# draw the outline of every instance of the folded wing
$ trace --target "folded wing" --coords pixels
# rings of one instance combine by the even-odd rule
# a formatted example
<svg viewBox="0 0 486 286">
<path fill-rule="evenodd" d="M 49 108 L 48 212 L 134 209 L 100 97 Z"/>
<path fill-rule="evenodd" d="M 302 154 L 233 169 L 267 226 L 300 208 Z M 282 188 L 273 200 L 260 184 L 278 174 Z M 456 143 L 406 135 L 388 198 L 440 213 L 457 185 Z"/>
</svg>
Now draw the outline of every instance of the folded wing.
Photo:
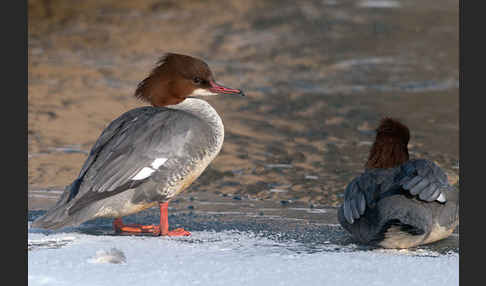
<svg viewBox="0 0 486 286">
<path fill-rule="evenodd" d="M 184 162 L 190 158 L 195 159 L 203 153 L 203 147 L 208 145 L 201 141 L 207 140 L 208 128 L 202 121 L 190 114 L 182 111 L 163 108 L 156 109 L 152 108 L 139 108 L 124 114 L 111 123 L 103 132 L 93 147 L 83 166 L 78 178 L 78 188 L 71 188 L 70 200 L 77 199 L 70 209 L 70 213 L 74 212 L 91 202 L 116 194 L 137 186 L 148 180 L 156 173 L 158 181 L 170 179 L 169 174 L 175 170 L 163 169 L 164 165 L 171 165 L 180 168 L 188 167 L 181 164 L 171 164 L 172 161 Z M 162 170 L 166 170 L 167 175 L 161 174 Z"/>
<path fill-rule="evenodd" d="M 411 195 L 423 201 L 430 202 L 437 201 L 444 204 L 447 200 L 445 190 L 451 188 L 448 182 L 446 174 L 435 164 L 428 160 L 418 159 L 416 160 L 410 160 L 398 167 L 387 169 L 373 169 L 369 170 L 352 180 L 346 188 L 344 196 L 343 211 L 346 221 L 351 224 L 365 213 L 366 209 L 374 206 L 378 200 L 386 196 L 396 194 L 407 192 Z"/>
</svg>

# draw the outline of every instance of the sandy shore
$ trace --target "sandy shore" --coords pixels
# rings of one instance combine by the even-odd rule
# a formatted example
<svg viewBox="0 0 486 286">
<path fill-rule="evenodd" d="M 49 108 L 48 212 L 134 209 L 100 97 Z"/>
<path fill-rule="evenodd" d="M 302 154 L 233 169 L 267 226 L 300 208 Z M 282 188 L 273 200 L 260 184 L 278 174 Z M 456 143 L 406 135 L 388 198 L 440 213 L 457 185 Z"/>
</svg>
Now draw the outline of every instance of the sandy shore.
<svg viewBox="0 0 486 286">
<path fill-rule="evenodd" d="M 412 130 L 410 146 L 412 157 L 429 157 L 445 169 L 452 184 L 459 180 L 458 1 L 407 1 L 397 6 L 377 7 L 370 1 L 306 1 L 298 6 L 292 1 L 98 1 L 90 0 L 77 2 L 29 0 L 28 71 L 28 162 L 29 208 L 48 207 L 51 202 L 38 195 L 45 189 L 53 197 L 76 177 L 92 145 L 108 123 L 127 110 L 144 105 L 132 96 L 137 83 L 143 79 L 163 52 L 170 51 L 189 54 L 206 59 L 220 83 L 246 91 L 247 98 L 215 98 L 208 100 L 219 112 L 225 124 L 226 136 L 222 152 L 188 191 L 234 194 L 275 201 L 288 200 L 332 206 L 340 204 L 344 188 L 349 181 L 361 172 L 373 137 L 373 130 L 382 116 L 391 115 L 402 119 Z"/>
</svg>

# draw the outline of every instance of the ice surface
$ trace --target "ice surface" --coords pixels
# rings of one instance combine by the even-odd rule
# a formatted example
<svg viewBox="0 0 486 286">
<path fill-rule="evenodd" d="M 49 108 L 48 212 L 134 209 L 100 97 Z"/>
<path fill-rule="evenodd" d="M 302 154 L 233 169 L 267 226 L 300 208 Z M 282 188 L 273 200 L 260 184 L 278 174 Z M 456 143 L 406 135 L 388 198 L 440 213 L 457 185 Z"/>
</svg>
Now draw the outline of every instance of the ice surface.
<svg viewBox="0 0 486 286">
<path fill-rule="evenodd" d="M 117 264 L 126 262 L 126 257 L 122 251 L 118 249 L 114 248 L 109 249 L 111 250 L 100 250 L 96 252 L 96 256 L 89 260 L 87 261 L 94 263 L 112 263 Z"/>
<path fill-rule="evenodd" d="M 29 229 L 28 238 L 29 247 L 28 258 L 28 281 L 30 286 L 41 285 L 172 285 L 335 285 L 458 285 L 458 262 L 459 258 L 457 253 L 439 254 L 429 250 L 415 251 L 375 250 L 361 250 L 354 245 L 340 246 L 324 243 L 310 252 L 304 244 L 292 240 L 284 241 L 250 232 L 232 231 L 194 231 L 190 237 L 177 238 L 101 235 L 92 235 L 72 231 L 49 233 Z M 118 257 L 118 260 L 105 259 L 107 257 Z"/>
</svg>

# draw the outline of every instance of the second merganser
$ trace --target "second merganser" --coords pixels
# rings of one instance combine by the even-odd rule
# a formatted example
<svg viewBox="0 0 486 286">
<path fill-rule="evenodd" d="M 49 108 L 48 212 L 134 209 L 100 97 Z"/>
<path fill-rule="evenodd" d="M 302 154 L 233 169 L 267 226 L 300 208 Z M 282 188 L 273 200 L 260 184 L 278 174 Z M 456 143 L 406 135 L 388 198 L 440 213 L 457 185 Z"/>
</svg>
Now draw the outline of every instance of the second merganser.
<svg viewBox="0 0 486 286">
<path fill-rule="evenodd" d="M 409 160 L 408 145 L 410 135 L 408 127 L 393 118 L 384 118 L 377 129 L 376 138 L 371 148 L 365 172 L 351 181 L 346 188 L 344 196 L 344 202 L 338 211 L 338 219 L 342 227 L 348 231 L 354 239 L 362 243 L 387 248 L 407 248 L 430 243 L 446 238 L 451 234 L 459 223 L 459 192 L 448 183 L 447 175 L 435 164 L 431 161 L 423 159 Z"/>
<path fill-rule="evenodd" d="M 42 216 L 38 218 L 32 223 L 32 227 L 55 229 L 68 226 L 76 226 L 88 220 L 103 217 L 115 218 L 113 226 L 117 233 L 145 233 L 168 236 L 185 236 L 191 233 L 181 228 L 169 231 L 167 210 L 169 201 L 195 181 L 220 151 L 224 138 L 224 127 L 220 117 L 213 107 L 203 99 L 194 98 L 220 94 L 229 95 L 244 95 L 241 90 L 228 88 L 216 83 L 209 67 L 204 61 L 190 56 L 172 53 L 167 53 L 159 61 L 148 77 L 139 83 L 135 93 L 136 97 L 153 105 L 133 109 L 123 114 L 109 124 L 96 141 L 77 178 L 65 190 L 57 203 Z M 160 225 L 124 225 L 121 217 L 129 215 L 157 205 L 160 207 Z"/>
</svg>

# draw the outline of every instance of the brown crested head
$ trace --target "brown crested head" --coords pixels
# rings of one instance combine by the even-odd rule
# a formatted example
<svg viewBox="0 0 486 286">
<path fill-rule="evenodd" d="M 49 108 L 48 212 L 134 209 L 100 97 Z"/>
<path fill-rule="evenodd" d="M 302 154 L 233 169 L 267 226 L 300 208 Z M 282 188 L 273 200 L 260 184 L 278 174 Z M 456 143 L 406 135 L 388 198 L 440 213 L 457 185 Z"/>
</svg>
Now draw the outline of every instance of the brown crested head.
<svg viewBox="0 0 486 286">
<path fill-rule="evenodd" d="M 380 124 L 376 130 L 376 134 L 375 141 L 372 145 L 367 163 L 365 164 L 365 168 L 392 168 L 404 163 L 409 160 L 409 155 L 407 146 L 410 138 L 410 133 L 408 127 L 395 119 L 389 118 L 383 118 L 380 123 Z"/>
<path fill-rule="evenodd" d="M 233 94 L 244 95 L 240 90 L 227 88 L 215 83 L 212 73 L 208 65 L 202 60 L 186 55 L 171 53 L 167 53 L 159 59 L 155 67 L 151 72 L 148 77 L 139 83 L 135 92 L 135 96 L 144 101 L 149 102 L 154 106 L 164 106 L 177 104 L 192 96 L 206 96 L 220 94 Z"/>
</svg>

